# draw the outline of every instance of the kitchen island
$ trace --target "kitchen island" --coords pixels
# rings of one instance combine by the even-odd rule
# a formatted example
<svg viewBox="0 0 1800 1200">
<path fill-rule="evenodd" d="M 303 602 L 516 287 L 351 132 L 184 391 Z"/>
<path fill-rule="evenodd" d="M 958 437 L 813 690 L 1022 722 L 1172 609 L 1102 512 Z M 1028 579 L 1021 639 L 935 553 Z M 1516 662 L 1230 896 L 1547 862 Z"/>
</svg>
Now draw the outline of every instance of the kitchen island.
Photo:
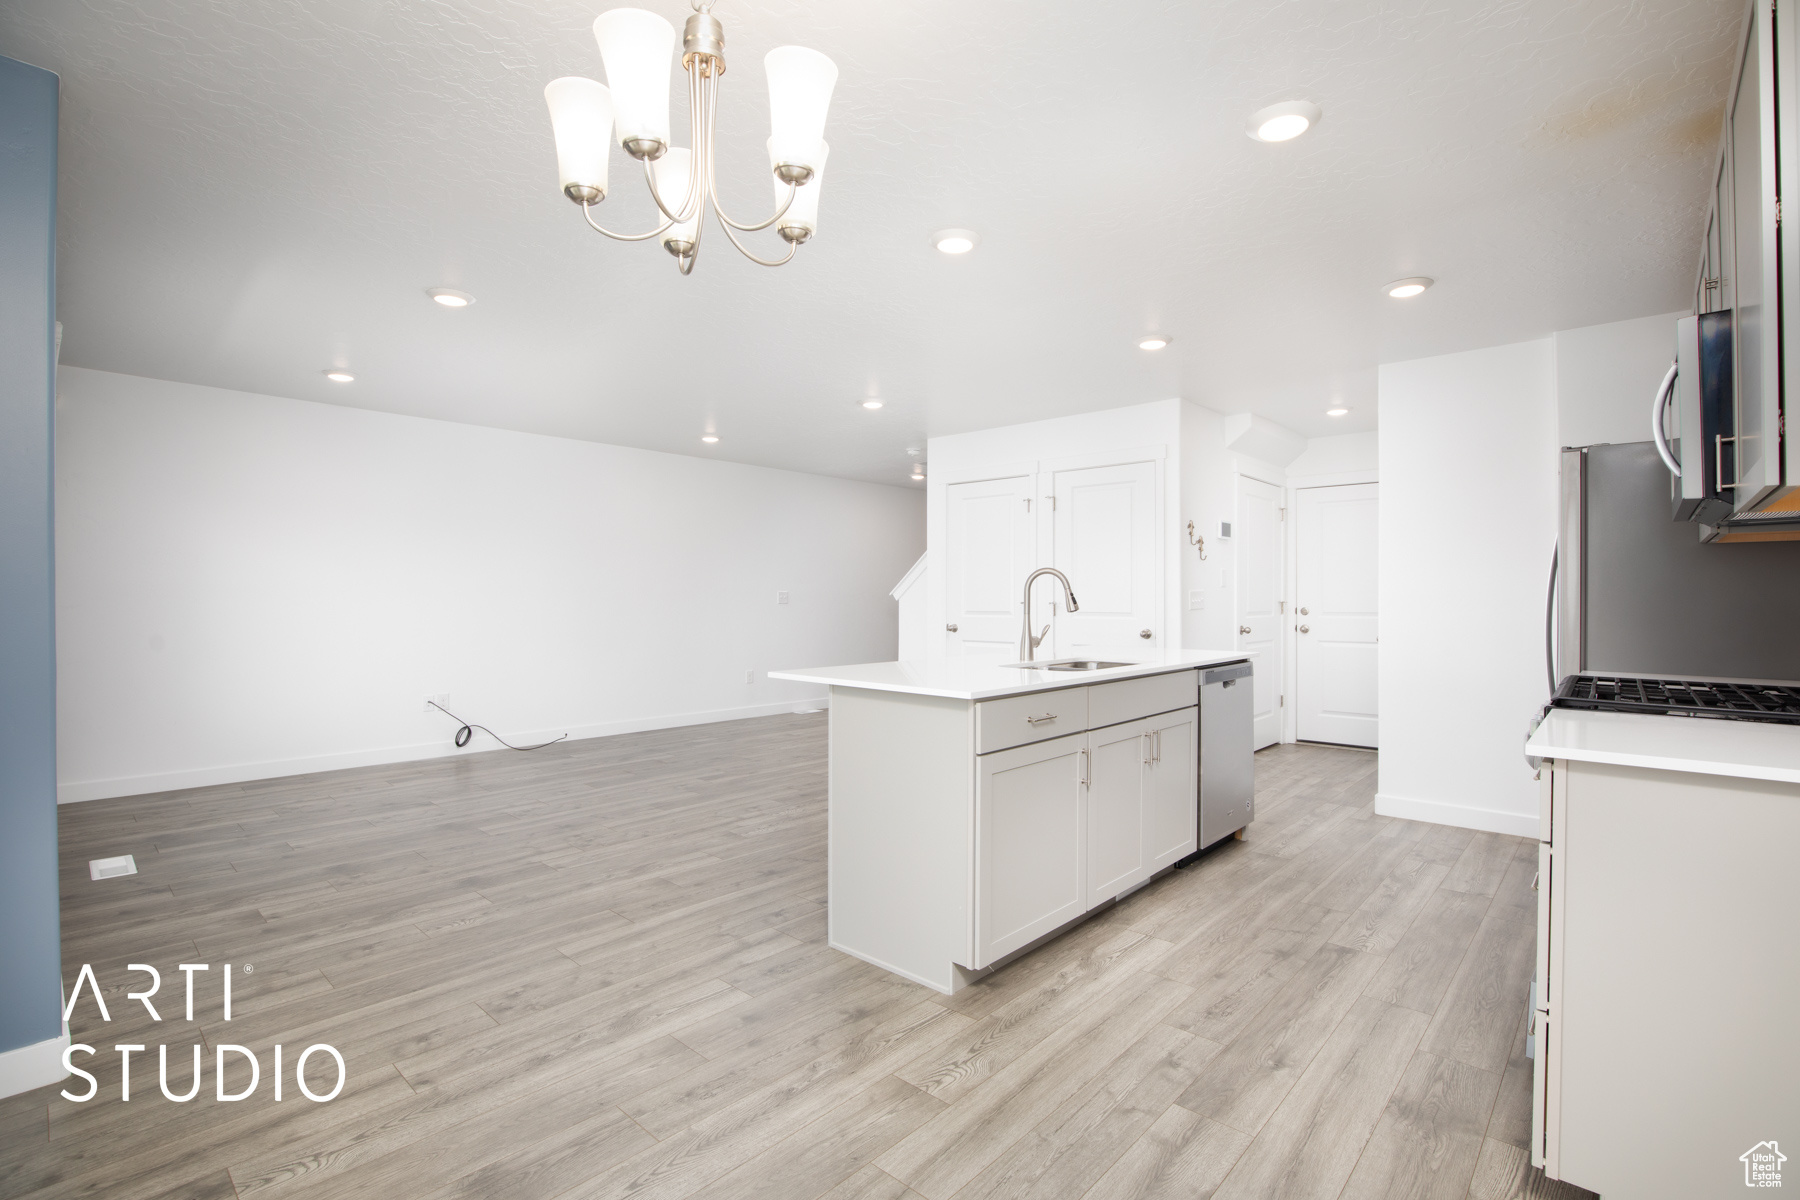
<svg viewBox="0 0 1800 1200">
<path fill-rule="evenodd" d="M 1527 754 L 1544 761 L 1541 778 L 1532 1157 L 1547 1175 L 1611 1197 L 1698 1197 L 1734 1194 L 1750 1180 L 1765 1143 L 1800 1142 L 1800 1037 L 1793 1018 L 1800 988 L 1800 726 L 1746 720 L 1552 709 L 1527 741 Z"/>
<path fill-rule="evenodd" d="M 1240 811 L 1219 811 L 1202 830 L 1197 805 L 1202 718 L 1199 703 L 1202 671 L 1236 663 L 1214 687 L 1251 684 L 1245 652 L 1175 651 L 1141 661 L 1082 668 L 953 660 L 880 663 L 774 672 L 769 676 L 830 687 L 829 834 L 829 942 L 833 947 L 946 994 L 957 990 L 1250 820 L 1248 788 Z M 1252 771 L 1247 725 L 1242 738 L 1243 779 Z"/>
</svg>

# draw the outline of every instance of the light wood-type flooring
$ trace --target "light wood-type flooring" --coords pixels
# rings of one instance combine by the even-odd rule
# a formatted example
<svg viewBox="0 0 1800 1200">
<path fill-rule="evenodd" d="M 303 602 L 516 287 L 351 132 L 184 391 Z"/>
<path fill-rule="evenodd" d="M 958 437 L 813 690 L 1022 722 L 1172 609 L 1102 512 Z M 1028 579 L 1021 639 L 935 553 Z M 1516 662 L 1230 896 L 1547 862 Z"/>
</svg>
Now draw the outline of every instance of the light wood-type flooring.
<svg viewBox="0 0 1800 1200">
<path fill-rule="evenodd" d="M 1244 842 L 1230 841 L 953 998 L 940 996 L 826 947 L 825 715 L 792 715 L 63 807 L 61 811 L 65 984 L 92 963 L 113 1020 L 82 996 L 71 1022 L 75 1040 L 95 1046 L 99 1098 L 70 1103 L 53 1086 L 0 1102 L 0 1196 L 290 1200 L 779 1198 L 809 1200 L 1438 1197 L 1454 1200 L 1587 1196 L 1528 1168 L 1529 1076 L 1524 1023 L 1533 951 L 1534 843 L 1374 815 L 1374 754 L 1324 747 L 1276 747 L 1257 755 L 1258 817 Z M 349 1076 L 337 1099 L 315 1104 L 295 1091 L 293 1056 L 315 1042 L 340 1050 Z M 257 1053 L 263 1079 L 248 1100 L 216 1099 L 212 1048 L 226 1042 Z M 157 1046 L 167 1045 L 174 1093 L 188 1090 L 194 1044 L 206 1046 L 203 1088 L 185 1104 L 161 1094 Z M 125 993 L 148 982 L 128 962 L 160 969 L 159 1023 Z M 94 883 L 88 859 L 133 853 L 139 875 Z M 134 1044 L 130 1101 L 121 1103 L 117 1044 Z M 336 1069 L 315 1053 L 308 1085 L 328 1091 Z M 197 964 L 193 1022 L 186 1018 L 182 963 Z M 233 964 L 233 1020 L 222 1019 L 219 977 Z M 284 1098 L 272 1098 L 273 1046 L 284 1046 Z M 248 1083 L 247 1060 L 228 1055 L 228 1087 Z"/>
</svg>

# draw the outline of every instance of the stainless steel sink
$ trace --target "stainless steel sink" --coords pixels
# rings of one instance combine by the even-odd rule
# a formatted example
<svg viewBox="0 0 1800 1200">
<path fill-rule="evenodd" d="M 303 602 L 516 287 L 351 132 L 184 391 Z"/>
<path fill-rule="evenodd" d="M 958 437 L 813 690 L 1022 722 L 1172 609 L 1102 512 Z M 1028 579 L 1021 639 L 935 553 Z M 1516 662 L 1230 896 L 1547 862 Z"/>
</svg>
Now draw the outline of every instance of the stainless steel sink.
<svg viewBox="0 0 1800 1200">
<path fill-rule="evenodd" d="M 1087 671 L 1137 665 L 1129 662 L 1068 659 L 1070 660 L 1051 660 L 1036 665 L 1042 669 L 1054 671 Z"/>
</svg>

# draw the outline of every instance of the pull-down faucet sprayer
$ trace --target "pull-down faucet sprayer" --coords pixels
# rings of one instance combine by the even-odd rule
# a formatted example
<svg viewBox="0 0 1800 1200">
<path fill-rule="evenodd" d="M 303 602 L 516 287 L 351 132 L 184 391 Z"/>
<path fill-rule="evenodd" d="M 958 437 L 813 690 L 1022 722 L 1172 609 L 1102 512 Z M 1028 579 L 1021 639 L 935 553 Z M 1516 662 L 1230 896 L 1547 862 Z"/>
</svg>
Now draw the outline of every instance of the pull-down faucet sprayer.
<svg viewBox="0 0 1800 1200">
<path fill-rule="evenodd" d="M 1067 607 L 1070 612 L 1079 611 L 1079 606 L 1066 575 L 1056 569 L 1047 567 L 1034 570 L 1025 580 L 1023 591 L 1023 623 L 1020 647 L 1020 659 L 1025 662 L 1034 661 L 1035 650 L 1047 634 L 1050 627 L 1047 623 L 1042 632 L 1034 636 L 1031 631 L 1031 620 L 1030 609 L 1032 585 L 1039 576 L 1049 574 L 1061 583 L 1067 598 Z"/>
</svg>

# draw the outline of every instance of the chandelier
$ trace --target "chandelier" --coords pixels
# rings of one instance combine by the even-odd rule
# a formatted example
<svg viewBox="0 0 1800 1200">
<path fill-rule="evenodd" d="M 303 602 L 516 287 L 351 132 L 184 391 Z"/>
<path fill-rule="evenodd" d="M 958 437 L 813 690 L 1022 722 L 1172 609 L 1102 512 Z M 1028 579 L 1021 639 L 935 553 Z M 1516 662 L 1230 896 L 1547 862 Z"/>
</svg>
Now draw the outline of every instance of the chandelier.
<svg viewBox="0 0 1800 1200">
<path fill-rule="evenodd" d="M 560 77 L 546 87 L 563 194 L 580 206 L 589 227 L 610 238 L 631 243 L 657 239 L 677 259 L 682 276 L 691 273 L 698 253 L 706 210 L 710 207 L 733 246 L 754 262 L 770 267 L 787 263 L 816 230 L 818 201 L 828 150 L 822 133 L 838 69 L 827 56 L 800 46 L 781 46 L 765 55 L 771 110 L 771 133 L 767 146 L 776 204 L 775 215 L 755 225 L 734 221 L 719 204 L 714 167 L 714 135 L 718 85 L 725 70 L 723 26 L 711 13 L 712 0 L 700 0 L 684 26 L 681 61 L 688 78 L 690 148 L 670 144 L 670 88 L 675 28 L 659 14 L 640 9 L 614 8 L 599 15 L 592 26 L 609 85 L 581 77 Z M 593 209 L 607 196 L 610 147 L 615 137 L 626 154 L 644 164 L 646 183 L 662 222 L 645 234 L 620 234 L 595 223 Z M 759 258 L 738 236 L 774 227 L 788 247 L 780 258 Z"/>
</svg>

